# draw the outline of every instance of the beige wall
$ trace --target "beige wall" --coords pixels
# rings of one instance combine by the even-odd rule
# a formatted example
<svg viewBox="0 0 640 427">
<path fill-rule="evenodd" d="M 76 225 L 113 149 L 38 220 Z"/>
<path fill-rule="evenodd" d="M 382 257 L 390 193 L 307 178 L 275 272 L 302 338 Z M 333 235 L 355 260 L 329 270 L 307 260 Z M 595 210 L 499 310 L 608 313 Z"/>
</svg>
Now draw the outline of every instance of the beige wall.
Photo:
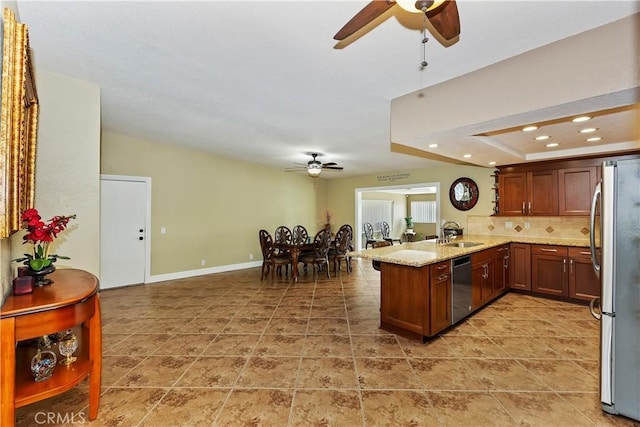
<svg viewBox="0 0 640 427">
<path fill-rule="evenodd" d="M 336 223 L 346 223 L 355 224 L 355 189 L 361 188 L 377 187 L 436 182 L 440 182 L 440 204 L 441 210 L 440 215 L 441 221 L 455 221 L 465 228 L 467 215 L 488 215 L 492 214 L 493 186 L 492 169 L 472 166 L 462 166 L 446 165 L 441 167 L 436 167 L 386 174 L 375 174 L 328 180 L 328 206 L 334 213 Z M 477 183 L 479 191 L 479 200 L 475 207 L 465 212 L 455 209 L 451 204 L 448 197 L 449 187 L 459 177 L 469 177 Z M 399 175 L 401 180 L 391 180 L 386 178 Z"/>
<path fill-rule="evenodd" d="M 254 261 L 262 259 L 258 239 L 258 231 L 263 228 L 273 233 L 277 226 L 303 224 L 312 234 L 323 225 L 326 195 L 326 186 L 321 179 L 313 179 L 304 174 L 290 173 L 277 169 L 214 156 L 201 151 L 181 148 L 112 133 L 104 132 L 102 140 L 102 173 L 120 175 L 152 177 L 151 250 L 151 274 L 156 275 L 250 262 L 249 255 L 253 253 Z M 160 234 L 160 227 L 166 227 L 166 234 Z M 206 267 L 201 267 L 201 259 L 206 259 Z"/>
</svg>

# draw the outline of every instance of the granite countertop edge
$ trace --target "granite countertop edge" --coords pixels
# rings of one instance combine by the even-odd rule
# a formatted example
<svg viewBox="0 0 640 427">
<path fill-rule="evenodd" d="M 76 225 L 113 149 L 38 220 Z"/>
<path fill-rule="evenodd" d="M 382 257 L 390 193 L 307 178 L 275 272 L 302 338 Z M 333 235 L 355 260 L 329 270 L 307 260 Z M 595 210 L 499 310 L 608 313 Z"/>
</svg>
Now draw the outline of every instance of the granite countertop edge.
<svg viewBox="0 0 640 427">
<path fill-rule="evenodd" d="M 369 249 L 349 252 L 349 256 L 414 267 L 420 267 L 471 254 L 505 244 L 514 243 L 551 245 L 579 247 L 589 247 L 589 239 L 538 238 L 511 236 L 468 235 L 458 239 L 453 242 L 474 242 L 481 243 L 480 245 L 466 248 L 452 247 L 441 245 L 432 240 L 427 240 L 416 242 L 411 242 L 374 249 Z"/>
</svg>

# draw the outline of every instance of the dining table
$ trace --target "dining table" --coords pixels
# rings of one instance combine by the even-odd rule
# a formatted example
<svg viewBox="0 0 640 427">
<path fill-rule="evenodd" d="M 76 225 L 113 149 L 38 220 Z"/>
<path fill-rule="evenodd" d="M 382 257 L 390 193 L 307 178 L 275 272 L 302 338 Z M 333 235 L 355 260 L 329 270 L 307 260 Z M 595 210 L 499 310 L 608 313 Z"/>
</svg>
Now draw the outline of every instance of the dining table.
<svg viewBox="0 0 640 427">
<path fill-rule="evenodd" d="M 276 243 L 275 246 L 279 249 L 283 251 L 287 251 L 291 254 L 292 262 L 292 266 L 291 270 L 292 274 L 292 281 L 297 283 L 299 275 L 298 265 L 299 261 L 299 257 L 302 252 L 313 251 L 314 247 L 314 243 L 309 241 L 303 242 L 284 242 Z"/>
</svg>

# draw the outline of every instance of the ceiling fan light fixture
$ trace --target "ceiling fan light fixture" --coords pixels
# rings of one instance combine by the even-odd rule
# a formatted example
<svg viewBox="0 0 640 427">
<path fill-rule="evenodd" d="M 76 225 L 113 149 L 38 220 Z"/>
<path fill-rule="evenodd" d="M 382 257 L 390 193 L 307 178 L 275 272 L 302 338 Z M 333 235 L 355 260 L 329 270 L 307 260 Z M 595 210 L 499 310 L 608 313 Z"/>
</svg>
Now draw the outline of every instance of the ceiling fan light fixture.
<svg viewBox="0 0 640 427">
<path fill-rule="evenodd" d="M 313 161 L 308 163 L 307 172 L 309 176 L 313 177 L 317 177 L 321 174 L 322 170 L 322 166 L 320 162 L 316 161 Z"/>
<path fill-rule="evenodd" d="M 423 13 L 430 10 L 434 9 L 440 6 L 446 0 L 420 0 L 416 1 L 412 0 L 396 0 L 396 4 L 397 4 L 404 10 L 411 13 Z"/>
</svg>

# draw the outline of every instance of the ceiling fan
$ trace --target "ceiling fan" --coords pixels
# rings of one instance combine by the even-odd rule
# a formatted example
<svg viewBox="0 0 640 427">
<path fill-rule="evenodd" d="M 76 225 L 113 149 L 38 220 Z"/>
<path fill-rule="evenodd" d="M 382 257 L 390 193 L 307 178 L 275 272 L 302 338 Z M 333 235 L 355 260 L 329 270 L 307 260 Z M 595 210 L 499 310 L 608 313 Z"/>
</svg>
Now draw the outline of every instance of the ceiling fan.
<svg viewBox="0 0 640 427">
<path fill-rule="evenodd" d="M 311 160 L 305 164 L 297 163 L 302 166 L 290 168 L 285 169 L 286 172 L 298 171 L 302 170 L 306 170 L 309 176 L 314 177 L 314 178 L 319 176 L 323 170 L 340 171 L 344 169 L 343 167 L 339 166 L 335 162 L 331 162 L 323 163 L 316 159 L 322 154 L 316 153 L 306 153 L 312 156 L 312 160 Z"/>
<path fill-rule="evenodd" d="M 445 40 L 448 41 L 455 39 L 460 33 L 460 23 L 457 6 L 455 0 L 419 0 L 414 2 L 413 0 L 374 0 L 369 3 L 338 31 L 334 37 L 335 40 L 343 40 L 350 36 L 370 23 L 397 4 L 403 9 L 412 13 L 424 13 L 435 31 Z"/>
</svg>

